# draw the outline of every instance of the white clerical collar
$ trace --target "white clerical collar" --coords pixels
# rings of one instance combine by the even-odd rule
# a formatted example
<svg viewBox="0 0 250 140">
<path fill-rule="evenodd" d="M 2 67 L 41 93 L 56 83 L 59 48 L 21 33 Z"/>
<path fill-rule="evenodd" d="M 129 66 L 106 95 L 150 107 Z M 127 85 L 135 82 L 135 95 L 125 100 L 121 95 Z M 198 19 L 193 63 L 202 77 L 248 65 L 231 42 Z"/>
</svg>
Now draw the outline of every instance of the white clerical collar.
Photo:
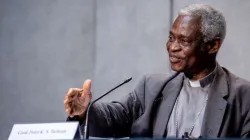
<svg viewBox="0 0 250 140">
<path fill-rule="evenodd" d="M 199 80 L 195 81 L 188 80 L 191 87 L 201 87 L 200 81 Z"/>
</svg>

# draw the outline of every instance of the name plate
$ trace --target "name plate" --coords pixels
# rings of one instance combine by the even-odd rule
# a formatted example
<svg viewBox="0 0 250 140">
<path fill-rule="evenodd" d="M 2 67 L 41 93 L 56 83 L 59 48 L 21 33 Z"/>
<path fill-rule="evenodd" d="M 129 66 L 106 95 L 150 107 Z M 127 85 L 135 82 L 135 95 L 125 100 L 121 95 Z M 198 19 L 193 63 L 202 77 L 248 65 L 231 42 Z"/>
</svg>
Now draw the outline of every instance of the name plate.
<svg viewBox="0 0 250 140">
<path fill-rule="evenodd" d="M 78 122 L 65 122 L 63 123 L 50 123 L 30 124 L 14 124 L 14 125 L 10 134 L 9 139 L 10 140 L 36 140 L 61 139 L 71 139 L 78 138 L 80 139 L 81 134 L 79 129 L 79 125 Z"/>
</svg>

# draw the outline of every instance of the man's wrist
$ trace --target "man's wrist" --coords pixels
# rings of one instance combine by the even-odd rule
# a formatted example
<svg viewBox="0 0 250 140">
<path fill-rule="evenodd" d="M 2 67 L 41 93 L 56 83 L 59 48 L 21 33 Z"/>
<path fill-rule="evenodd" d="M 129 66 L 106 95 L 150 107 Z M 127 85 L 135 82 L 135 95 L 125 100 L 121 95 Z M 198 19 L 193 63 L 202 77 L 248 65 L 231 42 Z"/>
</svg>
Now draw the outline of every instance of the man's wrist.
<svg viewBox="0 0 250 140">
<path fill-rule="evenodd" d="M 86 112 L 85 112 L 80 115 L 79 116 L 79 121 L 83 121 L 82 122 L 85 120 L 86 116 Z"/>
<path fill-rule="evenodd" d="M 72 117 L 68 116 L 67 121 L 78 121 L 80 125 L 84 123 L 86 117 L 86 113 L 83 113 L 83 114 L 75 116 Z"/>
</svg>

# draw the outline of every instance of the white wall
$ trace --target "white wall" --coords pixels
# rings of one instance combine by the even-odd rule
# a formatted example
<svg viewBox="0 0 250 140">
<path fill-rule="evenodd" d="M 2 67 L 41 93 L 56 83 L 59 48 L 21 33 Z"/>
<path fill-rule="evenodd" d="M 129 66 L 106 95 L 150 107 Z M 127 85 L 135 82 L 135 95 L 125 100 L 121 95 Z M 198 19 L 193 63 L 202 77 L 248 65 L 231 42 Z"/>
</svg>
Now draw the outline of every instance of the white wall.
<svg viewBox="0 0 250 140">
<path fill-rule="evenodd" d="M 0 139 L 3 140 L 7 139 L 13 124 L 18 123 L 50 122 L 57 121 L 63 121 L 67 118 L 64 110 L 63 99 L 69 87 L 79 87 L 85 78 L 93 78 L 94 56 L 94 22 L 93 1 L 89 0 L 85 1 L 75 1 L 47 0 L 43 1 L 23 0 L 6 0 L 0 2 L 0 96 L 0 110 L 1 114 L 0 119 Z"/>
</svg>

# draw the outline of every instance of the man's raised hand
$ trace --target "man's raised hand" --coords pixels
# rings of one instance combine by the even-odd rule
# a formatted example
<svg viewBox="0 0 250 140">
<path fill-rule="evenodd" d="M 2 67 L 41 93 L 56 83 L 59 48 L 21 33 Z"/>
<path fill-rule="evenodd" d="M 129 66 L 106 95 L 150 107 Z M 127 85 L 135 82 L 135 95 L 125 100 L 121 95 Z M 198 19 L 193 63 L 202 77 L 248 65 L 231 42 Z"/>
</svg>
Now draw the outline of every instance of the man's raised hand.
<svg viewBox="0 0 250 140">
<path fill-rule="evenodd" d="M 67 93 L 64 100 L 65 107 L 65 111 L 67 112 L 70 117 L 79 116 L 81 117 L 84 116 L 85 113 L 91 100 L 91 80 L 86 80 L 83 85 L 83 87 L 82 89 L 78 88 L 70 88 Z"/>
</svg>

